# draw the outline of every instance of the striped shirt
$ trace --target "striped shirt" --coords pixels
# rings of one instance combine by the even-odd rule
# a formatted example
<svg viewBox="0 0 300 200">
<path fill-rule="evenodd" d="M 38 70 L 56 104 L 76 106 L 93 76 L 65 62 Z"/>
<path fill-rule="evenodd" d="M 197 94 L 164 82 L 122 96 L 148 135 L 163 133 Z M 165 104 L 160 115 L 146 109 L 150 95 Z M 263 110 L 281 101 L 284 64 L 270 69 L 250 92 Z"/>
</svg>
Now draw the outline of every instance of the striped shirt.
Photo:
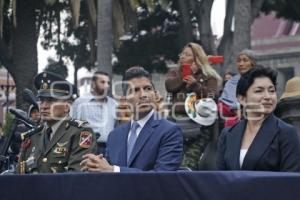
<svg viewBox="0 0 300 200">
<path fill-rule="evenodd" d="M 108 96 L 106 97 L 106 101 L 100 102 L 96 100 L 95 96 L 90 93 L 87 95 L 76 99 L 72 106 L 72 112 L 71 116 L 76 119 L 83 120 L 87 121 L 92 129 L 93 129 L 94 133 L 98 134 L 99 132 L 100 136 L 97 140 L 97 142 L 106 142 L 109 134 L 114 128 L 116 123 L 116 118 L 117 120 L 116 114 L 117 102 L 112 98 Z"/>
</svg>

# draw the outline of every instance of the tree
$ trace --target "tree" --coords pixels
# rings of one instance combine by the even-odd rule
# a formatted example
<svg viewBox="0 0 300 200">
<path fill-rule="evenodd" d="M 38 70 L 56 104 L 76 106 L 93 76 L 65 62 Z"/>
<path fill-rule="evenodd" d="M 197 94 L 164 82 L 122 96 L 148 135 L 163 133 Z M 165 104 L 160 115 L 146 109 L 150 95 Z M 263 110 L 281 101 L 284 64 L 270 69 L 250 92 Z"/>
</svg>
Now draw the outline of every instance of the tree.
<svg viewBox="0 0 300 200">
<path fill-rule="evenodd" d="M 112 32 L 112 1 L 110 0 L 98 0 L 98 6 L 97 27 L 97 60 L 98 64 L 97 68 L 102 70 L 106 72 L 110 75 L 112 75 L 112 63 L 111 65 L 113 47 Z"/>
<path fill-rule="evenodd" d="M 228 0 L 227 5 L 227 13 L 224 22 L 224 34 L 219 46 L 218 50 L 220 55 L 225 55 L 225 61 L 223 65 L 221 73 L 224 73 L 226 67 L 230 67 L 233 71 L 236 70 L 233 66 L 233 63 L 238 53 L 242 50 L 250 47 L 251 38 L 250 37 L 251 29 L 251 25 L 255 19 L 258 15 L 262 7 L 264 0 L 254 0 L 250 1 L 246 0 Z M 231 30 L 232 22 L 234 18 L 234 32 Z"/>
<path fill-rule="evenodd" d="M 195 2 L 197 11 L 196 11 L 198 26 L 199 27 L 198 30 L 200 34 L 201 45 L 202 45 L 206 52 L 208 54 L 212 55 L 216 54 L 216 48 L 214 43 L 215 39 L 212 33 L 211 24 L 211 12 L 212 6 L 214 1 L 208 0 L 205 0 L 201 1 L 197 1 Z"/>
<path fill-rule="evenodd" d="M 22 99 L 22 92 L 24 88 L 32 88 L 33 86 L 32 80 L 34 76 L 37 72 L 37 47 L 36 47 L 38 35 L 38 30 L 35 23 L 36 21 L 36 6 L 39 5 L 39 2 L 34 0 L 28 1 L 16 0 L 16 10 L 19 10 L 12 16 L 8 16 L 6 12 L 10 7 L 10 2 L 5 0 L 4 9 L 5 7 L 5 12 L 3 16 L 5 19 L 3 22 L 3 36 L 1 39 L 0 55 L 3 53 L 3 57 L 1 61 L 4 66 L 9 72 L 12 76 L 16 84 L 16 93 L 17 107 L 25 108 Z"/>
<path fill-rule="evenodd" d="M 56 74 L 60 76 L 65 79 L 67 78 L 68 74 L 68 70 L 66 66 L 62 61 L 55 61 L 54 59 L 50 58 L 48 58 L 48 64 L 44 70 L 44 71 L 49 72 L 55 73 Z"/>
<path fill-rule="evenodd" d="M 63 2 L 59 2 L 51 6 L 51 12 L 56 12 L 55 16 L 60 16 L 60 13 L 63 9 L 65 18 L 63 23 L 64 27 L 60 29 L 53 27 L 60 27 L 58 20 L 52 20 L 53 24 L 51 29 L 47 27 L 48 32 L 45 36 L 45 40 L 43 43 L 44 48 L 55 47 L 60 58 L 64 60 L 72 60 L 74 67 L 74 81 L 77 85 L 77 72 L 82 66 L 89 70 L 95 66 L 97 54 L 96 45 L 97 41 L 96 18 L 96 0 L 88 0 L 86 1 L 74 1 L 78 3 L 71 7 L 71 14 L 68 9 L 69 5 L 64 5 Z M 133 13 L 131 7 L 126 0 L 113 0 L 113 35 L 110 31 L 109 33 L 110 40 L 114 34 L 114 43 L 108 41 L 109 39 L 100 39 L 104 36 L 101 33 L 99 41 L 109 42 L 107 44 L 103 44 L 106 48 L 100 48 L 101 52 L 98 53 L 102 56 L 101 60 L 105 59 L 107 63 L 111 63 L 111 53 L 104 55 L 103 52 L 107 50 L 107 45 L 113 46 L 113 43 L 116 50 L 120 44 L 118 38 L 126 32 L 132 30 L 136 27 L 135 21 L 136 17 Z M 109 18 L 110 14 L 104 14 L 104 20 L 112 20 L 107 18 Z M 102 66 L 108 67 L 106 71 L 112 69 L 106 65 Z M 60 4 L 62 6 L 54 6 Z M 100 25 L 100 27 L 108 27 L 104 26 Z M 63 7 L 59 9 L 58 7 Z"/>
<path fill-rule="evenodd" d="M 138 20 L 137 27 L 137 31 L 132 32 L 127 38 L 124 38 L 120 47 L 116 52 L 119 62 L 114 65 L 114 73 L 123 73 L 128 67 L 136 65 L 141 65 L 151 72 L 153 71 L 160 72 L 166 72 L 166 62 L 169 60 L 177 60 L 180 47 L 178 43 L 178 25 L 179 23 L 177 14 L 174 9 L 173 5 L 165 7 L 159 2 L 153 6 L 155 7 L 148 7 L 146 3 L 139 4 L 137 15 Z"/>
<path fill-rule="evenodd" d="M 191 20 L 191 11 L 194 4 L 192 4 L 192 1 L 187 1 L 177 0 L 176 3 L 178 6 L 178 10 L 180 14 L 180 19 L 179 17 L 180 23 L 178 37 L 179 37 L 178 42 L 179 40 L 179 46 L 182 47 L 186 44 L 191 41 L 193 41 L 193 37 L 192 33 L 193 28 Z"/>
<path fill-rule="evenodd" d="M 60 15 L 57 15 L 57 12 L 53 12 L 52 8 L 60 9 L 65 8 L 60 5 L 66 5 L 69 3 L 73 5 L 81 1 L 66 0 L 62 2 L 55 0 L 47 0 L 43 1 L 37 0 L 29 0 L 25 1 L 21 0 L 0 0 L 1 10 L 0 24 L 4 24 L 1 26 L 0 55 L 1 63 L 9 72 L 12 76 L 16 84 L 17 107 L 25 109 L 26 105 L 23 101 L 21 94 L 24 88 L 33 88 L 33 78 L 37 73 L 37 40 L 39 36 L 39 32 L 41 25 L 50 29 L 52 29 L 52 24 L 47 22 L 56 17 L 58 25 L 60 22 Z M 58 34 L 57 43 L 60 43 L 60 34 Z M 50 31 L 48 36 L 53 37 L 52 32 Z M 56 26 L 59 33 L 60 32 L 60 26 Z"/>
</svg>

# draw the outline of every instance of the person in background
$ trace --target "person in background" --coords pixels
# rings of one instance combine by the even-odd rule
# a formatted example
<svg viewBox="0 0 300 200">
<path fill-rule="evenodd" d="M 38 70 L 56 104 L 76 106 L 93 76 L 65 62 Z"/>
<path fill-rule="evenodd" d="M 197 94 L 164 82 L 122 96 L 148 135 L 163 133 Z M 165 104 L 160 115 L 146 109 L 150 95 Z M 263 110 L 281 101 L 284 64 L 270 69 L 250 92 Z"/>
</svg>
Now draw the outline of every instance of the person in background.
<svg viewBox="0 0 300 200">
<path fill-rule="evenodd" d="M 86 122 L 72 119 L 69 117 L 70 107 L 75 95 L 77 94 L 77 89 L 72 84 L 55 74 L 48 72 L 42 72 L 35 77 L 34 82 L 35 87 L 38 91 L 39 107 L 42 125 L 36 128 L 36 133 L 22 142 L 17 170 L 17 172 L 21 174 L 28 173 L 58 173 L 74 171 L 80 171 L 80 163 L 84 154 L 96 152 L 96 140 L 91 128 L 88 127 Z"/>
<path fill-rule="evenodd" d="M 101 71 L 97 71 L 93 74 L 90 93 L 88 95 L 77 98 L 74 102 L 72 106 L 72 117 L 80 120 L 87 121 L 90 125 L 96 135 L 97 139 L 97 150 L 98 154 L 105 154 L 106 143 L 108 138 L 109 132 L 113 130 L 116 124 L 116 114 L 117 102 L 107 94 L 109 90 L 111 81 L 109 75 L 105 72 Z"/>
<path fill-rule="evenodd" d="M 223 83 L 222 86 L 224 87 L 220 89 L 219 93 L 220 95 L 218 96 L 221 96 L 223 92 L 223 89 L 224 88 L 226 83 L 236 75 L 235 73 L 230 71 L 226 71 L 226 73 L 224 75 Z"/>
<path fill-rule="evenodd" d="M 39 124 L 40 120 L 40 115 L 39 108 L 33 105 L 32 104 L 29 108 L 28 115 L 29 119 L 36 124 Z"/>
<path fill-rule="evenodd" d="M 276 116 L 288 123 L 291 124 L 297 128 L 298 135 L 300 140 L 300 103 L 299 105 L 300 97 L 300 78 L 299 76 L 295 76 L 287 81 L 284 92 L 283 93 L 278 103 L 277 107 L 275 111 Z"/>
<path fill-rule="evenodd" d="M 256 65 L 256 56 L 255 54 L 252 50 L 246 49 L 239 53 L 236 59 L 236 65 L 238 73 L 238 74 L 232 77 L 231 79 L 227 81 L 224 87 L 221 95 L 218 102 L 218 108 L 221 119 L 224 120 L 224 127 L 226 127 L 234 125 L 238 120 L 238 114 L 239 104 L 236 97 L 236 87 L 239 79 L 241 75 L 245 73 L 249 70 L 254 66 Z"/>
<path fill-rule="evenodd" d="M 183 167 L 187 167 L 193 170 L 198 170 L 198 166 L 199 160 L 207 145 L 210 141 L 212 137 L 212 130 L 208 127 L 203 126 L 191 120 L 186 113 L 184 103 L 189 93 L 195 93 L 198 99 L 209 97 L 217 101 L 219 87 L 222 81 L 218 73 L 209 65 L 208 58 L 202 47 L 198 44 L 194 43 L 188 43 L 183 49 L 179 56 L 178 67 L 177 69 L 169 71 L 166 78 L 165 85 L 167 92 L 172 94 L 170 113 L 171 113 L 170 119 L 181 126 L 183 130 L 184 142 L 184 156 L 182 164 Z"/>
<path fill-rule="evenodd" d="M 237 85 L 237 97 L 243 109 L 244 119 L 239 122 L 234 126 L 223 129 L 219 139 L 217 162 L 217 166 L 219 170 L 275 171 L 300 172 L 300 142 L 298 138 L 296 128 L 282 121 L 273 114 L 275 108 L 277 103 L 276 85 L 277 77 L 277 72 L 270 68 L 260 67 L 258 66 L 251 69 L 246 73 L 242 75 Z"/>
<path fill-rule="evenodd" d="M 16 131 L 15 131 L 11 141 L 10 149 L 9 149 L 12 154 L 12 158 L 14 154 L 16 158 L 19 153 L 20 152 L 21 142 L 18 138 L 20 138 L 22 133 L 24 133 L 33 128 L 28 126 L 27 126 L 23 123 L 19 123 L 17 126 L 17 127 Z M 27 114 L 27 118 L 31 121 L 33 126 L 37 126 L 40 122 L 40 115 L 38 105 L 30 105 Z M 16 160 L 18 159 L 14 159 Z"/>
<path fill-rule="evenodd" d="M 232 77 L 236 75 L 236 74 L 230 71 L 227 71 L 224 76 L 223 86 L 225 86 L 225 83 L 231 79 Z"/>
<path fill-rule="evenodd" d="M 178 170 L 181 162 L 183 146 L 182 141 L 182 135 L 180 127 L 173 123 L 161 117 L 155 110 L 155 101 L 156 97 L 155 93 L 155 89 L 148 71 L 141 67 L 132 67 L 127 70 L 123 76 L 122 85 L 123 92 L 133 114 L 129 122 L 124 123 L 113 130 L 109 135 L 107 143 L 107 149 L 106 156 L 89 154 L 85 155 L 84 159 L 81 163 L 82 171 L 101 172 L 124 172 L 147 171 L 173 171 Z"/>
</svg>

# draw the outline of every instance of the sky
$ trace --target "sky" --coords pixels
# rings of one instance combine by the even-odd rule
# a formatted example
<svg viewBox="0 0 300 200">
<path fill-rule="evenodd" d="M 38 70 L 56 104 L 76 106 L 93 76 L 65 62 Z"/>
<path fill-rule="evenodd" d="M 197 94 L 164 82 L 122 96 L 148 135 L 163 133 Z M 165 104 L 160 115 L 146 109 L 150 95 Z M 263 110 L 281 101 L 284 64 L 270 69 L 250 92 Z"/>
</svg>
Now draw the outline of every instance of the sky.
<svg viewBox="0 0 300 200">
<path fill-rule="evenodd" d="M 214 34 L 216 34 L 218 38 L 222 36 L 223 30 L 223 23 L 225 15 L 225 5 L 226 1 L 224 0 L 214 0 L 214 3 L 212 8 L 211 21 L 212 30 Z M 40 43 L 40 39 L 37 46 L 38 48 L 38 70 L 39 72 L 43 71 L 43 70 L 47 64 L 47 60 L 49 56 L 57 60 L 57 57 L 54 49 L 49 50 L 45 50 L 41 47 Z M 74 71 L 74 67 L 69 64 L 68 67 L 68 71 L 69 75 L 67 79 L 69 82 L 74 83 L 73 75 Z M 81 68 L 78 72 L 78 78 L 80 78 L 88 72 L 86 69 Z"/>
<path fill-rule="evenodd" d="M 226 1 L 224 0 L 214 0 L 214 3 L 212 8 L 211 17 L 211 24 L 213 33 L 217 35 L 218 37 L 218 38 L 222 36 L 223 32 L 224 24 L 225 13 Z"/>
</svg>

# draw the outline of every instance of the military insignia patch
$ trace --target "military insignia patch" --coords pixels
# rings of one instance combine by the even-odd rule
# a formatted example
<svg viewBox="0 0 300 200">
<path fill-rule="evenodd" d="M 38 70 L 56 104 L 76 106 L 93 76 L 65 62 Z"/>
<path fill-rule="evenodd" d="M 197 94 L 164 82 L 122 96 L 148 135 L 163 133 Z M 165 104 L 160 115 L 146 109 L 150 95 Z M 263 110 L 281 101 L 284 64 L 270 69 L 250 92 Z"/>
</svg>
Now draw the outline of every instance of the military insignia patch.
<svg viewBox="0 0 300 200">
<path fill-rule="evenodd" d="M 24 140 L 21 145 L 21 148 L 25 150 L 26 149 L 30 146 L 31 142 L 32 141 L 28 138 Z"/>
<path fill-rule="evenodd" d="M 79 145 L 80 147 L 85 148 L 89 148 L 91 146 L 92 142 L 92 134 L 90 132 L 86 131 L 82 131 L 80 134 Z"/>
</svg>

